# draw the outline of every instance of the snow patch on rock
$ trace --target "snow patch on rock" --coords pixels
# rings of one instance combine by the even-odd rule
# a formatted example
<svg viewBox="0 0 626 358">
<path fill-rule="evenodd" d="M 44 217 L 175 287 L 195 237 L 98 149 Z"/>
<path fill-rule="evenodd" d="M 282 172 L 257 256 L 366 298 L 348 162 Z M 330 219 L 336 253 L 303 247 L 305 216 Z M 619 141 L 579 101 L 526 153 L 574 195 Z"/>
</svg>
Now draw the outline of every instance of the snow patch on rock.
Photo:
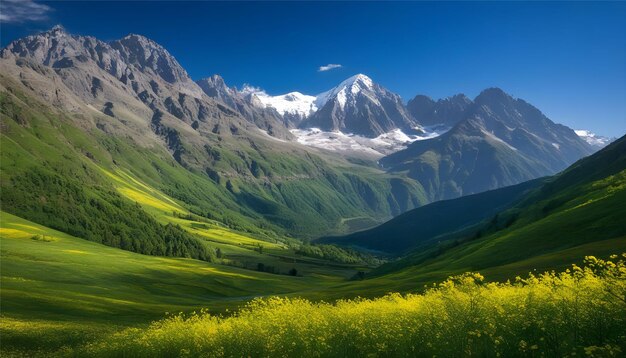
<svg viewBox="0 0 626 358">
<path fill-rule="evenodd" d="M 295 135 L 297 142 L 304 145 L 333 151 L 366 153 L 376 157 L 381 157 L 406 148 L 411 143 L 418 140 L 423 140 L 433 138 L 443 134 L 446 130 L 440 128 L 437 131 L 427 132 L 421 135 L 407 134 L 400 129 L 396 129 L 374 138 L 369 138 L 357 135 L 343 133 L 339 131 L 329 132 L 323 131 L 318 128 L 310 128 L 306 129 L 292 129 L 291 133 Z"/>
</svg>

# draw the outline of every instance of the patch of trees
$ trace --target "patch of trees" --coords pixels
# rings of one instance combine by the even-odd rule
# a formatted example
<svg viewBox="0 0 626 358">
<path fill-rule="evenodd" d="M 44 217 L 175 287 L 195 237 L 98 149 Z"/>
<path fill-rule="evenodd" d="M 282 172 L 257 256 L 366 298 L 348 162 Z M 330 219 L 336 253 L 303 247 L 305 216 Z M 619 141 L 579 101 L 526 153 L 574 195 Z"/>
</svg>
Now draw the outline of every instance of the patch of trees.
<svg viewBox="0 0 626 358">
<path fill-rule="evenodd" d="M 145 212 L 139 204 L 127 201 L 112 189 L 97 185 L 85 186 L 82 182 L 46 169 L 34 168 L 11 178 L 9 186 L 3 184 L 2 197 L 3 209 L 13 214 L 74 236 L 122 249 L 148 255 L 182 257 L 211 261 L 214 253 L 202 243 L 178 226 L 170 224 L 162 225 Z"/>
<path fill-rule="evenodd" d="M 350 248 L 343 248 L 333 245 L 313 245 L 305 243 L 299 246 L 296 251 L 297 254 L 310 257 L 317 258 L 340 263 L 351 264 L 361 264 L 363 263 L 379 265 L 381 261 L 373 256 Z"/>
<path fill-rule="evenodd" d="M 274 274 L 283 274 L 291 276 L 298 276 L 299 274 L 298 270 L 294 267 L 285 273 L 286 272 L 281 272 L 280 269 L 274 266 L 268 265 L 263 264 L 265 263 L 258 263 L 257 266 L 257 271 L 262 272 Z M 248 265 L 244 265 L 244 269 L 246 266 Z"/>
</svg>

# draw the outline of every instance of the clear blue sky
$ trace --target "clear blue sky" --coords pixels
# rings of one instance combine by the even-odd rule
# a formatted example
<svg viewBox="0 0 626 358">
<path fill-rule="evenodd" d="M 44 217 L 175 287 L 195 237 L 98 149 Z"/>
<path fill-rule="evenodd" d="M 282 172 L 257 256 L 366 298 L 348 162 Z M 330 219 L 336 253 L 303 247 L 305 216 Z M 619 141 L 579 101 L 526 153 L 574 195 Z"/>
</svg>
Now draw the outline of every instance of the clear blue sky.
<svg viewBox="0 0 626 358">
<path fill-rule="evenodd" d="M 419 93 L 436 98 L 462 93 L 474 98 L 483 88 L 496 86 L 535 105 L 555 121 L 576 128 L 589 129 L 603 135 L 620 136 L 626 132 L 626 3 L 590 2 L 523 3 L 519 2 L 495 3 L 437 3 L 415 2 L 383 3 L 330 2 L 264 3 L 221 2 L 36 2 L 21 0 L 33 8 L 30 16 L 8 13 L 4 1 L 1 46 L 16 38 L 61 24 L 72 33 L 92 35 L 104 40 L 112 40 L 130 33 L 139 33 L 153 39 L 168 49 L 196 80 L 218 72 L 228 84 L 238 86 L 247 83 L 263 88 L 272 95 L 296 90 L 314 95 L 329 88 L 355 73 L 364 73 L 407 100 Z M 322 72 L 318 71 L 319 66 L 333 63 L 344 67 Z"/>
</svg>

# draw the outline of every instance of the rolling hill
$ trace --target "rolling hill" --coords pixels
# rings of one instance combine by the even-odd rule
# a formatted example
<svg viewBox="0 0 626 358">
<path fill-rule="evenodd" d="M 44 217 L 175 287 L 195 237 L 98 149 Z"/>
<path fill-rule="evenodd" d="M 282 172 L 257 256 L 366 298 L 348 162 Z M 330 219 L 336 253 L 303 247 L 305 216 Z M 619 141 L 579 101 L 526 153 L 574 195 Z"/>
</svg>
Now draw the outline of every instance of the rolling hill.
<svg viewBox="0 0 626 358">
<path fill-rule="evenodd" d="M 464 230 L 481 222 L 493 216 L 522 198 L 525 194 L 543 184 L 542 178 L 512 186 L 454 199 L 438 201 L 404 213 L 383 224 L 370 229 L 342 236 L 320 238 L 315 242 L 326 243 L 332 243 L 345 246 L 352 246 L 397 255 L 401 255 L 418 246 L 425 245 L 441 236 Z"/>
</svg>

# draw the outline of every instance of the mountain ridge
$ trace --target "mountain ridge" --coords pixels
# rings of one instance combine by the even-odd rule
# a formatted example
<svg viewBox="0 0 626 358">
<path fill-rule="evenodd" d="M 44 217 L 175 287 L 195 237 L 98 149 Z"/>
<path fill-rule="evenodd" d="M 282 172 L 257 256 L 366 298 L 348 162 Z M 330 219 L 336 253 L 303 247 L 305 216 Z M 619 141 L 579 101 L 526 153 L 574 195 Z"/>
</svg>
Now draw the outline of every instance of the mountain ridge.
<svg viewBox="0 0 626 358">
<path fill-rule="evenodd" d="M 514 98 L 498 88 L 490 88 L 481 92 L 464 111 L 463 119 L 457 122 L 450 130 L 435 138 L 414 142 L 405 149 L 391 154 L 381 159 L 380 164 L 390 172 L 401 172 L 420 181 L 431 194 L 431 200 L 447 199 L 515 184 L 543 176 L 554 174 L 581 158 L 592 153 L 593 149 L 572 130 L 567 127 L 553 122 L 537 109 L 523 100 Z"/>
</svg>

